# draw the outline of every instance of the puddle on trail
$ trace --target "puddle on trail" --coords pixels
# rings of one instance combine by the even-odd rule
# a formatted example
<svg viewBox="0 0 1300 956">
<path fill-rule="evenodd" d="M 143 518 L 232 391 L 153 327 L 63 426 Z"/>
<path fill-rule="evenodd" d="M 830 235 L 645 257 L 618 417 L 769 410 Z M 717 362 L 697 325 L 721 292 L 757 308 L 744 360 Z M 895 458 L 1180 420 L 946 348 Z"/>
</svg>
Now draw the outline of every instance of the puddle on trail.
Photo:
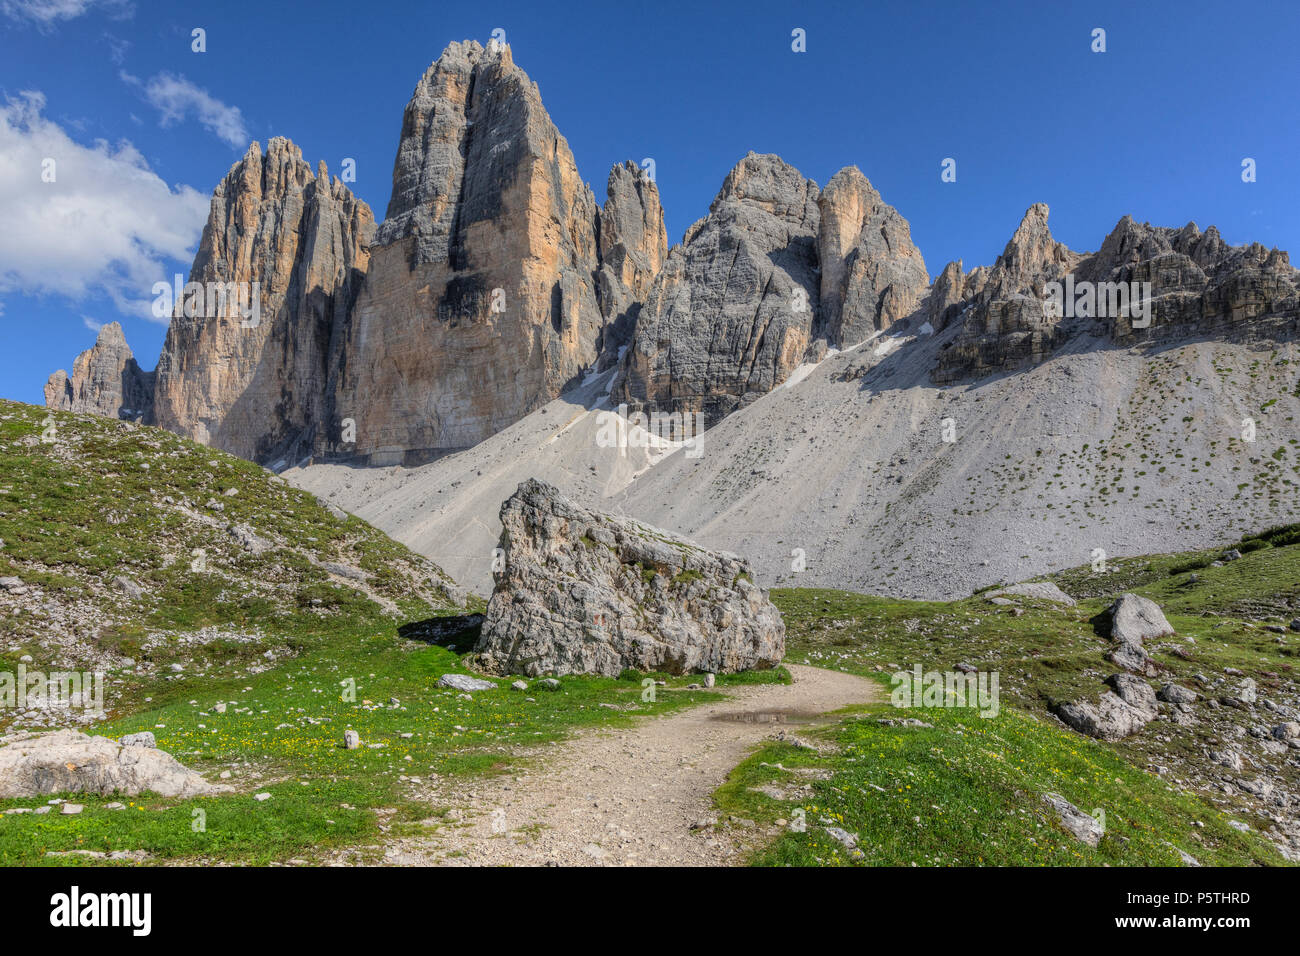
<svg viewBox="0 0 1300 956">
<path fill-rule="evenodd" d="M 818 715 L 814 713 L 790 710 L 768 710 L 760 711 L 727 712 L 714 715 L 712 719 L 723 721 L 759 724 L 798 724 L 809 723 L 815 720 Z"/>
</svg>

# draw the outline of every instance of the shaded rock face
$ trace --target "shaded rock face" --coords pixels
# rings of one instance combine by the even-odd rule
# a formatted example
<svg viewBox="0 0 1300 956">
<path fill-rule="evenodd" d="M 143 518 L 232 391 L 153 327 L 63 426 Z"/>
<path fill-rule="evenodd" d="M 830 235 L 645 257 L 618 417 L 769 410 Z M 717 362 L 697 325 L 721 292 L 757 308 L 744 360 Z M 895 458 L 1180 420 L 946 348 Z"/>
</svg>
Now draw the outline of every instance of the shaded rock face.
<svg viewBox="0 0 1300 956">
<path fill-rule="evenodd" d="M 608 323 L 602 337 L 600 371 L 617 361 L 618 350 L 630 342 L 636 321 L 653 279 L 661 269 L 667 255 L 667 238 L 657 185 L 634 163 L 629 161 L 612 167 L 607 185 L 607 197 L 599 218 L 599 251 L 601 264 L 596 277 L 597 296 L 603 318 Z"/>
<path fill-rule="evenodd" d="M 247 317 L 232 298 L 222 314 L 187 317 L 180 308 L 174 313 L 157 368 L 153 424 L 251 460 L 293 459 L 308 453 L 329 413 L 328 367 L 346 328 L 349 311 L 367 267 L 374 220 L 369 208 L 336 179 L 330 180 L 323 162 L 314 174 L 296 146 L 284 138 L 273 138 L 264 156 L 256 142 L 217 187 L 189 280 L 199 282 L 259 283 L 260 316 Z"/>
<path fill-rule="evenodd" d="M 819 223 L 818 185 L 775 156 L 750 153 L 729 173 L 706 218 L 689 227 L 682 244 L 670 250 L 637 321 L 635 340 L 625 355 L 613 393 L 617 401 L 666 412 L 703 413 L 706 426 L 756 399 L 782 382 L 801 361 L 811 341 L 818 304 L 817 242 Z"/>
<path fill-rule="evenodd" d="M 44 389 L 46 407 L 55 409 L 138 421 L 149 418 L 153 403 L 154 373 L 141 370 L 126 342 L 120 323 L 112 322 L 100 327 L 94 347 L 79 354 L 74 362 L 71 376 L 62 369 L 51 375 Z"/>
<path fill-rule="evenodd" d="M 1052 238 L 1047 222 L 1049 209 L 1045 204 L 1036 204 L 1027 210 L 1019 227 L 992 268 L 980 276 L 972 276 L 969 291 L 964 277 L 962 292 L 971 297 L 963 301 L 945 303 L 939 327 L 950 323 L 956 313 L 964 315 L 959 335 L 944 349 L 933 377 L 940 383 L 1041 361 L 1069 337 L 1058 321 L 1048 316 L 1044 303 L 1044 288 L 1048 282 L 1061 280 L 1075 265 L 1080 258 Z M 949 277 L 942 292 L 950 300 L 956 280 Z"/>
<path fill-rule="evenodd" d="M 192 797 L 229 790 L 226 786 L 209 784 L 201 775 L 186 768 L 168 754 L 148 746 L 131 746 L 100 736 L 90 736 L 71 729 L 41 734 L 18 734 L 0 740 L 0 799 L 41 796 L 58 793 L 84 793 L 106 796 L 117 793 L 132 796 L 148 791 L 167 797 Z"/>
<path fill-rule="evenodd" d="M 1002 256 L 986 276 L 964 276 L 959 293 L 955 276 L 945 273 L 932 292 L 929 309 L 940 318 L 936 330 L 962 316 L 962 330 L 943 352 L 933 378 L 941 383 L 1008 370 L 1041 361 L 1072 339 L 1090 335 L 1122 346 L 1204 334 L 1274 338 L 1294 336 L 1300 329 L 1300 273 L 1290 265 L 1287 253 L 1260 245 L 1228 246 L 1212 226 L 1203 233 L 1193 224 L 1177 229 L 1138 224 L 1126 215 L 1094 254 L 1076 254 L 1051 238 L 1045 204 L 1031 208 Z M 1045 288 L 1049 282 L 1062 281 L 1068 273 L 1074 283 L 1150 283 L 1150 325 L 1144 328 L 1133 310 L 1115 315 L 1054 315 L 1046 306 Z"/>
<path fill-rule="evenodd" d="M 592 191 L 581 181 L 570 149 L 544 109 L 537 87 L 513 62 L 508 46 L 488 49 L 470 41 L 452 44 L 421 78 L 406 109 L 393 178 L 393 194 L 337 367 L 337 417 L 356 421 L 356 443 L 340 443 L 336 423 L 332 449 L 372 462 L 424 459 L 473 445 L 555 397 L 595 362 L 603 320 L 596 293 L 598 212 Z"/>
<path fill-rule="evenodd" d="M 909 223 L 892 207 L 888 206 L 857 167 L 847 167 L 834 175 L 819 197 L 818 257 L 821 271 L 819 332 L 831 345 L 850 346 L 910 316 L 926 296 L 930 282 L 922 255 L 911 241 Z"/>
<path fill-rule="evenodd" d="M 749 563 L 730 553 L 709 551 L 632 520 L 581 509 L 544 482 L 529 479 L 501 508 L 504 571 L 499 572 L 476 650 L 485 669 L 527 675 L 589 673 L 616 676 L 628 668 L 647 671 L 723 673 L 776 666 L 784 655 L 785 628 L 777 609 L 751 581 Z"/>
</svg>

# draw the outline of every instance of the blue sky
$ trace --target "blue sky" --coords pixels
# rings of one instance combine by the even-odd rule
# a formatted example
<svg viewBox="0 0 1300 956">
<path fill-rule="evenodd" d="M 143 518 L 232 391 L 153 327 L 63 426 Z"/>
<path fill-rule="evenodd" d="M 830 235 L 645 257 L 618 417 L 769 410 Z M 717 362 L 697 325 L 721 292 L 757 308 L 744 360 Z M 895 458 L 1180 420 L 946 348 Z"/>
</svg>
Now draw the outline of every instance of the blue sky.
<svg viewBox="0 0 1300 956">
<path fill-rule="evenodd" d="M 151 284 L 188 270 L 213 187 L 253 140 L 286 135 L 337 175 L 344 156 L 357 160 L 356 192 L 383 218 L 404 105 L 421 73 L 449 42 L 504 30 L 516 62 L 528 72 L 601 203 L 611 164 L 653 157 L 671 244 L 706 210 L 727 171 L 749 150 L 777 153 L 823 186 L 840 167 L 856 163 L 905 218 L 933 276 L 952 258 L 970 267 L 993 262 L 1030 203 L 1047 202 L 1055 236 L 1077 250 L 1095 249 L 1122 214 L 1161 225 L 1216 224 L 1230 243 L 1256 241 L 1300 253 L 1300 128 L 1296 109 L 1300 4 L 1235 2 L 939 3 L 573 3 L 560 16 L 554 4 L 473 2 L 156 2 L 144 0 L 0 0 L 0 396 L 39 403 L 45 378 L 93 342 L 96 324 L 120 320 L 142 366 L 153 368 L 166 327 L 146 316 Z M 940 182 L 941 162 L 957 159 L 957 182 Z M 41 161 L 56 158 L 56 183 L 41 182 Z M 191 52 L 193 28 L 206 30 L 206 53 Z M 1256 160 L 1257 182 L 1242 183 L 1241 162 Z M 1106 53 L 1092 53 L 1092 30 L 1106 30 Z M 793 29 L 806 31 L 806 53 L 791 51 Z"/>
</svg>

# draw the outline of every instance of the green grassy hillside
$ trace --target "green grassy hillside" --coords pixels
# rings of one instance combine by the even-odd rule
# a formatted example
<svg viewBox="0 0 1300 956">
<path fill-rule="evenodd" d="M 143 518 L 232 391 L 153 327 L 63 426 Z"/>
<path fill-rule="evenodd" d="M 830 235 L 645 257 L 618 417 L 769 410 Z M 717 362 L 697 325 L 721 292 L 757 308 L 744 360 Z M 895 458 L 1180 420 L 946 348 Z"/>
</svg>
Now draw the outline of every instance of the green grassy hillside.
<svg viewBox="0 0 1300 956">
<path fill-rule="evenodd" d="M 823 818 L 861 837 L 862 863 L 1180 863 L 1179 849 L 1205 864 L 1280 863 L 1279 846 L 1295 848 L 1300 769 L 1297 751 L 1272 738 L 1271 727 L 1294 718 L 1300 703 L 1296 669 L 1300 635 L 1288 625 L 1300 615 L 1300 527 L 1292 526 L 1245 538 L 1240 559 L 1220 561 L 1226 549 L 1113 561 L 1103 573 L 1082 567 L 1050 578 L 1079 602 L 1075 608 L 1021 597 L 997 605 L 981 594 L 956 602 L 912 602 L 842 592 L 792 589 L 773 592 L 789 629 L 788 660 L 874 676 L 890 687 L 889 675 L 915 667 L 948 672 L 961 665 L 999 674 L 1002 708 L 997 718 L 982 718 L 972 709 L 878 707 L 844 721 L 827 733 L 823 756 L 774 743 L 741 766 L 718 796 L 722 806 L 748 818 L 787 819 L 801 806 L 810 824 L 806 833 L 787 833 L 758 862 L 832 863 L 853 861 L 815 822 Z M 1102 612 L 1123 591 L 1133 591 L 1160 603 L 1177 635 L 1147 644 L 1160 671 L 1151 684 L 1178 683 L 1199 694 L 1190 725 L 1170 721 L 1168 708 L 1140 734 L 1114 744 L 1095 741 L 1064 727 L 1049 711 L 1056 701 L 1099 698 L 1105 677 L 1119 669 L 1102 657 L 1111 646 Z M 1042 793 L 1057 792 L 1085 811 L 1105 810 L 1108 834 L 1094 850 L 1062 831 Z M 774 769 L 776 763 L 819 767 L 832 776 L 822 781 Z M 878 720 L 916 718 L 933 727 L 890 726 Z M 1240 701 L 1248 679 L 1258 687 L 1255 703 Z"/>
<path fill-rule="evenodd" d="M 441 812 L 419 799 L 421 785 L 430 775 L 500 772 L 531 749 L 585 725 L 624 725 L 632 715 L 667 711 L 717 696 L 684 688 L 690 678 L 672 679 L 654 704 L 640 701 L 640 681 L 565 677 L 557 690 L 511 691 L 507 679 L 495 690 L 466 695 L 434 686 L 440 674 L 466 671 L 463 662 L 477 636 L 476 602 L 457 608 L 454 586 L 437 567 L 353 516 L 341 516 L 257 466 L 153 428 L 0 401 L 0 671 L 104 670 L 107 715 L 83 728 L 110 737 L 151 729 L 161 748 L 233 793 L 194 800 L 75 797 L 86 808 L 77 816 L 3 812 L 51 806 L 46 799 L 0 800 L 0 865 L 99 863 L 97 859 L 48 853 L 135 851 L 148 863 L 315 861 L 344 846 L 373 846 L 385 831 L 442 826 Z M 0 732 L 76 723 L 79 711 L 29 714 L 0 708 Z M 359 732 L 361 748 L 343 749 L 346 729 Z M 761 679 L 789 679 L 780 669 Z"/>
</svg>

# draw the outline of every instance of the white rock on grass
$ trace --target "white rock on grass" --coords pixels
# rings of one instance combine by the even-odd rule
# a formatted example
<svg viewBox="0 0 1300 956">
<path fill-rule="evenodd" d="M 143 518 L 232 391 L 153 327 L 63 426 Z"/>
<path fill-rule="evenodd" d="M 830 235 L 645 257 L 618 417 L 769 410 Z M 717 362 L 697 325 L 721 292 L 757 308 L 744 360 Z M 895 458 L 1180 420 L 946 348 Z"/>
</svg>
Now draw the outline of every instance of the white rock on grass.
<svg viewBox="0 0 1300 956">
<path fill-rule="evenodd" d="M 444 674 L 438 679 L 437 687 L 454 689 L 467 692 L 489 690 L 496 689 L 497 685 L 490 681 L 484 680 L 461 674 Z"/>
<path fill-rule="evenodd" d="M 90 736 L 75 730 L 60 730 L 43 734 L 20 734 L 0 739 L 0 799 L 35 796 L 58 793 L 84 793 L 105 796 L 116 793 L 132 796 L 151 790 L 161 796 L 186 798 L 228 790 L 225 786 L 209 784 L 201 775 L 186 768 L 164 751 L 149 746 L 126 746 L 102 736 Z"/>
</svg>

